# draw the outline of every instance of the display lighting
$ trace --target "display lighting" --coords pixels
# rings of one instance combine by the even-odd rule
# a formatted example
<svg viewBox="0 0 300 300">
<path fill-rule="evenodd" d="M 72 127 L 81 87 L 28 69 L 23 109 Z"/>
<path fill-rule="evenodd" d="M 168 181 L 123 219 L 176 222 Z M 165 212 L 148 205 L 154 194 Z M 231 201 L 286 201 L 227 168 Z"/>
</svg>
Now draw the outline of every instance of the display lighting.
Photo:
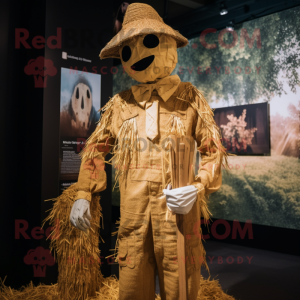
<svg viewBox="0 0 300 300">
<path fill-rule="evenodd" d="M 226 15 L 228 12 L 227 8 L 225 4 L 226 3 L 221 3 L 220 10 L 220 15 Z"/>
<path fill-rule="evenodd" d="M 234 22 L 232 21 L 230 21 L 226 27 L 228 31 L 234 31 Z"/>
</svg>

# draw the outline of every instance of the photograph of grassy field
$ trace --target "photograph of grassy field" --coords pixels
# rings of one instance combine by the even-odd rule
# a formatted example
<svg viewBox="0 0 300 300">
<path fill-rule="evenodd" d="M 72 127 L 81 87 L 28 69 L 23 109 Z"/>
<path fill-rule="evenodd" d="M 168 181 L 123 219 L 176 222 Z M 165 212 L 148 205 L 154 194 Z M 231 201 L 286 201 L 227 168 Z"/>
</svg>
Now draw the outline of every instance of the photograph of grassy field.
<svg viewBox="0 0 300 300">
<path fill-rule="evenodd" d="M 267 157 L 248 157 L 237 156 L 229 158 L 229 166 L 231 170 L 222 170 L 223 179 L 223 183 L 219 191 L 209 196 L 209 208 L 214 218 L 219 218 L 229 220 L 237 220 L 243 222 L 250 219 L 254 224 L 268 225 L 296 229 L 300 229 L 300 187 L 299 183 L 300 173 L 300 162 L 298 158 L 281 155 L 276 155 Z"/>
</svg>

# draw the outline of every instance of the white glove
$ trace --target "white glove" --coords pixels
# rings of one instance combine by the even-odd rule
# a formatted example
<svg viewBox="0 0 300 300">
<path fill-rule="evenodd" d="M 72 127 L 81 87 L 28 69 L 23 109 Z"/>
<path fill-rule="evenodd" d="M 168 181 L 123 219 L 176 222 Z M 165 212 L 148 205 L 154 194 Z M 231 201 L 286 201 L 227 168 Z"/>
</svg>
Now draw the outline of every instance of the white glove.
<svg viewBox="0 0 300 300">
<path fill-rule="evenodd" d="M 191 209 L 193 205 L 197 198 L 197 194 L 198 190 L 194 185 L 190 185 L 184 187 L 173 189 L 172 190 L 164 189 L 163 192 L 166 196 L 166 200 L 168 208 L 173 212 L 177 214 L 187 214 Z"/>
<path fill-rule="evenodd" d="M 79 229 L 85 232 L 89 229 L 91 225 L 89 220 L 91 220 L 90 207 L 90 202 L 84 199 L 79 199 L 74 202 L 74 203 L 71 210 L 70 217 L 71 224 L 78 229 Z"/>
</svg>

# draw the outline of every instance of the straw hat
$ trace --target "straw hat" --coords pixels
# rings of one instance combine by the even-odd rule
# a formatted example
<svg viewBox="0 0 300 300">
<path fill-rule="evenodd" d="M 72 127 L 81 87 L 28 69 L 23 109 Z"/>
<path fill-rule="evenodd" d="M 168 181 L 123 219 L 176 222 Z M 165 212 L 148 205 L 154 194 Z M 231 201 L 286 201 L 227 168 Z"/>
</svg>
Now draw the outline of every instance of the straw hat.
<svg viewBox="0 0 300 300">
<path fill-rule="evenodd" d="M 108 58 L 120 58 L 119 51 L 119 46 L 125 41 L 133 37 L 144 34 L 157 33 L 163 33 L 172 37 L 176 40 L 177 44 L 177 48 L 183 47 L 188 44 L 188 40 L 180 34 L 180 33 L 164 23 L 162 18 L 158 14 L 152 7 L 146 4 L 138 3 L 133 3 L 128 6 L 120 32 L 113 37 L 109 43 L 104 47 L 99 55 L 101 59 Z"/>
</svg>

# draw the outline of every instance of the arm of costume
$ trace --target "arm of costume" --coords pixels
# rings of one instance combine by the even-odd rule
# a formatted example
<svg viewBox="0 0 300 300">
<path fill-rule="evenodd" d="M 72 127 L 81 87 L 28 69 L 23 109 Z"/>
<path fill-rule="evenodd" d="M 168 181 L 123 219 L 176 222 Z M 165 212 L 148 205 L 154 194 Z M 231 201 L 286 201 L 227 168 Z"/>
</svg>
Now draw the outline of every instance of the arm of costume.
<svg viewBox="0 0 300 300">
<path fill-rule="evenodd" d="M 93 193 L 97 193 L 106 189 L 107 179 L 105 169 L 105 157 L 110 151 L 115 141 L 111 133 L 111 128 L 113 113 L 113 97 L 101 110 L 101 117 L 94 132 L 92 134 L 87 141 L 85 147 L 80 154 L 82 159 L 77 186 L 79 188 L 74 200 L 84 199 L 91 201 Z"/>
<path fill-rule="evenodd" d="M 207 195 L 216 191 L 221 187 L 222 181 L 222 174 L 221 169 L 223 162 L 227 167 L 227 153 L 221 142 L 221 136 L 219 127 L 216 124 L 213 117 L 213 112 L 201 92 L 192 86 L 191 90 L 194 101 L 190 102 L 197 113 L 194 126 L 195 130 L 195 139 L 197 143 L 197 147 L 201 155 L 201 162 L 199 166 L 198 174 L 196 174 L 194 185 L 198 188 L 198 190 L 202 198 L 205 194 Z"/>
</svg>

